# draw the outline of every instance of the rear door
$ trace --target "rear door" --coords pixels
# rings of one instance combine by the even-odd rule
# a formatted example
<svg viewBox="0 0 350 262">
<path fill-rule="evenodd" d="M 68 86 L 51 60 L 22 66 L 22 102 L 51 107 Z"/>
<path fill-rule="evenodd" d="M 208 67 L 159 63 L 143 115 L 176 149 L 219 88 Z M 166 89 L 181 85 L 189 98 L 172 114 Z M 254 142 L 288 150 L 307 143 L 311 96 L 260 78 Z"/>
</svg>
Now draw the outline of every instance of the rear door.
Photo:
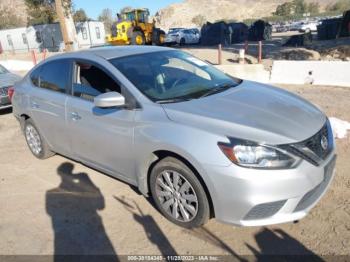
<svg viewBox="0 0 350 262">
<path fill-rule="evenodd" d="M 51 61 L 44 64 L 32 73 L 31 77 L 32 81 L 32 88 L 30 94 L 30 99 L 31 115 L 35 124 L 41 133 L 55 152 L 66 154 L 69 152 L 69 142 L 67 138 L 65 118 L 66 114 L 65 110 L 65 106 L 67 98 L 67 89 L 68 91 L 71 75 L 71 61 L 64 59 Z"/>
<path fill-rule="evenodd" d="M 192 36 L 189 30 L 184 30 L 184 33 L 186 41 L 187 44 L 191 44 L 193 41 Z"/>
<path fill-rule="evenodd" d="M 112 175 L 119 177 L 123 177 L 131 183 L 135 181 L 133 149 L 134 111 L 123 108 L 106 108 L 104 109 L 95 107 L 93 100 L 97 95 L 108 92 L 113 91 L 121 93 L 121 86 L 110 73 L 98 64 L 87 61 L 75 61 L 73 73 L 74 74 L 71 94 L 67 101 L 67 116 L 68 130 L 70 135 L 72 150 L 76 158 Z"/>
</svg>

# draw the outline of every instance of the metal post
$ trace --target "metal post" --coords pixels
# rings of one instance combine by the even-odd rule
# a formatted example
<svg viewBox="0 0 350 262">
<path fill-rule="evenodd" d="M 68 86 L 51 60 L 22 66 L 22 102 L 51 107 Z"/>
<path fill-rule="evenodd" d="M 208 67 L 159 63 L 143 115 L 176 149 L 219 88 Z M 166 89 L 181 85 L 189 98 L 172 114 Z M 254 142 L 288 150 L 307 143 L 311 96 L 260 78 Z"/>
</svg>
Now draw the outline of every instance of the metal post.
<svg viewBox="0 0 350 262">
<path fill-rule="evenodd" d="M 260 64 L 262 61 L 262 41 L 259 41 L 259 46 L 258 44 L 259 47 L 257 48 L 259 48 L 258 61 Z"/>
<path fill-rule="evenodd" d="M 37 64 L 36 53 L 35 55 L 35 50 L 33 50 L 31 51 L 33 64 L 36 65 Z"/>
<path fill-rule="evenodd" d="M 248 41 L 245 41 L 245 47 L 244 45 L 245 53 L 249 52 L 248 51 Z"/>
<path fill-rule="evenodd" d="M 45 60 L 46 58 L 47 50 L 46 47 L 43 51 L 42 55 L 42 59 Z"/>
<path fill-rule="evenodd" d="M 239 52 L 239 64 L 244 64 L 245 62 L 245 49 L 240 49 Z"/>
<path fill-rule="evenodd" d="M 220 43 L 218 46 L 218 64 L 221 65 L 222 63 L 222 46 Z"/>
</svg>

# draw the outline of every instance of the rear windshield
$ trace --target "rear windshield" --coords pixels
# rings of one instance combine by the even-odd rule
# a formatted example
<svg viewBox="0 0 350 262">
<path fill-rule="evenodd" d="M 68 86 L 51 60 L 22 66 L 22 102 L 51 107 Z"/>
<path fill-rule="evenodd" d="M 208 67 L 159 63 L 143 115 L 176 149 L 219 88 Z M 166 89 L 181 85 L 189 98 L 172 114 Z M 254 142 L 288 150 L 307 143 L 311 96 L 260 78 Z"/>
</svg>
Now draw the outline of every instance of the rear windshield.
<svg viewBox="0 0 350 262">
<path fill-rule="evenodd" d="M 8 73 L 8 70 L 4 68 L 4 67 L 0 65 L 0 74 L 3 74 Z"/>
</svg>

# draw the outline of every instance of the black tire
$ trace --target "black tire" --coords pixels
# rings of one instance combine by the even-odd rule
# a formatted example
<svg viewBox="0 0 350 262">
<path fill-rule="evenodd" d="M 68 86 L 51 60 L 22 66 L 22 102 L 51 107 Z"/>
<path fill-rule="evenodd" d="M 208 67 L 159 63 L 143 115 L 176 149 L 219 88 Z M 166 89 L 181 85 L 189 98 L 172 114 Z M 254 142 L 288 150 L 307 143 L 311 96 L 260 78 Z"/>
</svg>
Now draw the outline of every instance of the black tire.
<svg viewBox="0 0 350 262">
<path fill-rule="evenodd" d="M 189 167 L 185 164 L 179 160 L 173 157 L 166 157 L 158 162 L 154 167 L 151 172 L 150 177 L 150 186 L 152 197 L 159 211 L 168 219 L 174 223 L 182 227 L 187 228 L 193 228 L 201 226 L 205 224 L 209 220 L 210 216 L 210 208 L 208 198 L 206 193 L 201 183 L 197 177 Z M 172 216 L 167 212 L 173 212 L 174 204 L 170 209 L 169 205 L 168 211 L 162 206 L 161 197 L 157 197 L 157 178 L 161 177 L 161 174 L 165 171 L 172 171 L 176 172 L 181 175 L 181 179 L 185 178 L 191 186 L 191 192 L 193 189 L 197 201 L 195 205 L 197 213 L 192 217 L 190 221 L 181 221 Z M 163 203 L 168 200 L 167 197 L 164 197 Z M 179 216 L 183 217 L 179 211 Z M 180 206 L 177 210 L 181 211 Z"/>
<path fill-rule="evenodd" d="M 132 45 L 145 45 L 145 37 L 143 33 L 139 31 L 134 31 L 132 34 L 131 41 Z M 139 37 L 143 38 L 142 39 L 142 43 L 138 43 L 136 39 Z"/>
<path fill-rule="evenodd" d="M 181 38 L 180 41 L 180 46 L 184 46 L 186 43 L 186 42 L 185 38 Z"/>
<path fill-rule="evenodd" d="M 31 118 L 25 120 L 24 127 L 24 135 L 28 146 L 33 155 L 39 159 L 46 159 L 56 154 L 52 151 L 50 149 L 46 141 L 42 135 L 40 133 L 38 129 L 35 125 Z M 29 140 L 28 142 L 27 129 L 31 127 L 37 132 L 37 133 L 40 140 L 40 145 L 41 149 L 40 152 L 35 152 L 30 145 L 30 144 Z"/>
<path fill-rule="evenodd" d="M 154 28 L 152 32 L 152 43 L 153 45 L 157 45 L 157 46 L 161 45 L 160 35 L 161 33 L 160 29 L 156 28 Z"/>
</svg>

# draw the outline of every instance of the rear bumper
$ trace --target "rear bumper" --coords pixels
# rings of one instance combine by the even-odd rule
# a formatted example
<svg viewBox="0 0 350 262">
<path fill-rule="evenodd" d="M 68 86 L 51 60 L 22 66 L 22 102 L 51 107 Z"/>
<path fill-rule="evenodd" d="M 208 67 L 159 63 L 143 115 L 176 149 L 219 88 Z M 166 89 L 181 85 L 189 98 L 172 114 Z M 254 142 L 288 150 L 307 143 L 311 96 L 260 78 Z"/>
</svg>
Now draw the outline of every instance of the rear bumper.
<svg viewBox="0 0 350 262">
<path fill-rule="evenodd" d="M 317 203 L 327 190 L 334 176 L 334 167 L 336 159 L 335 153 L 333 151 L 323 164 L 317 167 L 305 161 L 301 162 L 299 166 L 294 169 L 288 170 L 260 170 L 243 168 L 233 165 L 226 167 L 221 167 L 205 166 L 207 172 L 210 172 L 208 189 L 209 189 L 213 203 L 216 219 L 222 222 L 242 226 L 258 226 L 290 222 L 303 218 Z"/>
<path fill-rule="evenodd" d="M 12 107 L 10 100 L 8 96 L 0 96 L 0 109 L 3 109 Z"/>
</svg>

